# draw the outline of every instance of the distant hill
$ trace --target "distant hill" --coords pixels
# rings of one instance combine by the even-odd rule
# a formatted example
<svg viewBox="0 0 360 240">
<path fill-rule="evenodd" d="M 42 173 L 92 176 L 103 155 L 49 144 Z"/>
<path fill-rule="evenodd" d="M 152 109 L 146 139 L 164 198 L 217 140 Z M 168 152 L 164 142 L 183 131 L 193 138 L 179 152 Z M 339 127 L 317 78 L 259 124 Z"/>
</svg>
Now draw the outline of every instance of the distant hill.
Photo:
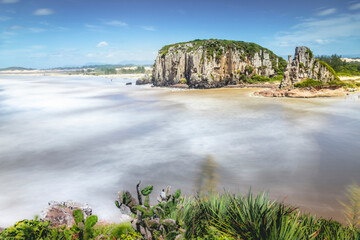
<svg viewBox="0 0 360 240">
<path fill-rule="evenodd" d="M 16 67 L 9 67 L 7 68 L 1 68 L 0 71 L 8 71 L 23 70 L 35 70 L 31 68 Z"/>
<path fill-rule="evenodd" d="M 80 67 L 83 68 L 94 68 L 98 69 L 113 68 L 118 68 L 131 67 L 142 66 L 144 67 L 149 66 L 153 66 L 150 64 L 145 64 L 141 65 L 137 64 L 101 64 L 97 65 L 99 64 L 96 64 L 92 65 L 87 65 Z"/>
</svg>

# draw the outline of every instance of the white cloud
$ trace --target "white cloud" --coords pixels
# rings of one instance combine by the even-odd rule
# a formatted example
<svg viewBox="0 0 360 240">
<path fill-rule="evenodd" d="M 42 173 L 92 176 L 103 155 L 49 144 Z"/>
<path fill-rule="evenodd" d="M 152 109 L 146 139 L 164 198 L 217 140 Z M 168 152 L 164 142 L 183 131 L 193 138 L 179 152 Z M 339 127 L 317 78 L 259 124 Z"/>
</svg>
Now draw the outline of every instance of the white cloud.
<svg viewBox="0 0 360 240">
<path fill-rule="evenodd" d="M 12 30 L 18 30 L 23 28 L 23 26 L 18 25 L 14 25 L 9 28 Z"/>
<path fill-rule="evenodd" d="M 38 50 L 46 48 L 46 46 L 42 45 L 33 45 L 28 48 Z"/>
<path fill-rule="evenodd" d="M 37 10 L 33 12 L 33 15 L 41 16 L 54 14 L 54 11 L 50 9 L 46 8 L 42 8 L 44 9 L 37 9 Z"/>
<path fill-rule="evenodd" d="M 327 19 L 304 19 L 301 23 L 294 26 L 287 32 L 280 32 L 276 34 L 275 39 L 274 45 L 283 47 L 304 45 L 311 44 L 327 44 L 338 40 L 342 40 L 350 38 L 360 38 L 360 14 L 349 14 L 345 15 L 340 15 Z"/>
<path fill-rule="evenodd" d="M 328 8 L 330 9 L 326 9 L 321 11 L 316 14 L 319 16 L 326 16 L 332 14 L 333 14 L 338 10 L 334 8 Z"/>
<path fill-rule="evenodd" d="M 19 2 L 19 0 L 0 0 L 2 2 L 0 3 L 6 4 L 10 4 Z"/>
<path fill-rule="evenodd" d="M 102 33 L 106 32 L 103 28 L 103 27 L 96 25 L 87 24 L 83 25 L 87 28 L 87 30 L 96 32 L 100 32 Z"/>
<path fill-rule="evenodd" d="M 149 31 L 156 31 L 156 28 L 152 26 L 142 26 L 143 29 Z"/>
<path fill-rule="evenodd" d="M 46 31 L 45 29 L 39 28 L 28 28 L 29 31 L 33 33 L 38 33 Z"/>
<path fill-rule="evenodd" d="M 120 61 L 141 61 L 152 62 L 155 56 L 151 53 L 156 51 L 149 51 L 148 49 L 144 50 L 122 50 L 114 48 L 106 48 L 102 51 L 94 52 L 90 52 L 84 55 L 83 56 L 87 58 L 91 58 L 91 61 L 101 62 L 108 63 L 117 63 Z"/>
<path fill-rule="evenodd" d="M 110 45 L 105 41 L 101 41 L 103 42 L 99 42 L 97 45 L 97 47 L 104 47 Z"/>
<path fill-rule="evenodd" d="M 0 21 L 7 21 L 11 19 L 10 17 L 4 16 L 0 16 Z"/>
<path fill-rule="evenodd" d="M 357 3 L 352 5 L 348 8 L 351 10 L 356 10 L 360 9 L 360 3 Z"/>
<path fill-rule="evenodd" d="M 112 20 L 114 21 L 105 21 L 104 23 L 108 25 L 119 27 L 124 27 L 128 26 L 128 24 L 122 21 Z"/>
</svg>

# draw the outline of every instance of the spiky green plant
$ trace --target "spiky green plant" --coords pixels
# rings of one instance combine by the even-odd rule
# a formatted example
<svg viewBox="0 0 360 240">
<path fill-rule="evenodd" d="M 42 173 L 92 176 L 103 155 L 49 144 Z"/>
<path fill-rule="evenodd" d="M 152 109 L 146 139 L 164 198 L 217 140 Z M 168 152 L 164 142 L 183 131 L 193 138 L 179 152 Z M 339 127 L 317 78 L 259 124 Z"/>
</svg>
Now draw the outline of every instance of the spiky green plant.
<svg viewBox="0 0 360 240">
<path fill-rule="evenodd" d="M 341 202 L 345 209 L 344 213 L 348 223 L 349 227 L 353 229 L 359 226 L 360 224 L 360 188 L 356 182 L 355 182 L 351 185 L 350 185 L 346 188 L 346 192 L 347 202 Z"/>
</svg>

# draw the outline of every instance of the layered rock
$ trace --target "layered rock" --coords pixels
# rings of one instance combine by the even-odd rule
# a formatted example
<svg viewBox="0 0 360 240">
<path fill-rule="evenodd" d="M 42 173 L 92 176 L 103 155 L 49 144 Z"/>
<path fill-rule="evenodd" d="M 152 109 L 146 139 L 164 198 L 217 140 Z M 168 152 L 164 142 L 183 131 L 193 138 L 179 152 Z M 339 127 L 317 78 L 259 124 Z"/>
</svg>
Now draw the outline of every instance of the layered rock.
<svg viewBox="0 0 360 240">
<path fill-rule="evenodd" d="M 195 41 L 165 46 L 160 50 L 155 62 L 152 75 L 152 81 L 155 86 L 169 86 L 181 83 L 186 83 L 189 87 L 198 88 L 207 88 L 222 87 L 226 85 L 234 85 L 239 83 L 245 78 L 249 78 L 256 74 L 267 77 L 274 77 L 285 68 L 286 61 L 279 57 L 269 50 L 254 43 L 249 43 L 237 41 L 217 40 L 195 40 Z"/>
<path fill-rule="evenodd" d="M 289 54 L 288 61 L 284 75 L 279 88 L 293 87 L 295 83 L 301 82 L 302 80 L 311 79 L 317 80 L 321 81 L 325 83 L 336 80 L 339 80 L 334 70 L 328 65 L 324 62 L 317 60 L 319 59 L 314 59 L 312 51 L 308 48 L 303 46 L 301 47 L 296 47 L 295 51 L 295 55 L 293 59 Z"/>
</svg>

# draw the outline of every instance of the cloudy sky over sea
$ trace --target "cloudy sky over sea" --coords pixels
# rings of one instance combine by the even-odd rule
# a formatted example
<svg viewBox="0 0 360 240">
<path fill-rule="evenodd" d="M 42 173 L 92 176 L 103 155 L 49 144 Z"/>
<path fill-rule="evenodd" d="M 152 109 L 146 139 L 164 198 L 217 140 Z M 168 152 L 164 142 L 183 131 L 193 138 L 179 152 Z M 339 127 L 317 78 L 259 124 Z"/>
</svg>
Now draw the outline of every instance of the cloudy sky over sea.
<svg viewBox="0 0 360 240">
<path fill-rule="evenodd" d="M 213 38 L 254 42 L 268 48 L 284 58 L 289 54 L 293 54 L 295 46 L 304 45 L 310 47 L 316 55 L 330 55 L 335 53 L 345 56 L 360 57 L 360 1 L 334 0 L 271 1 L 209 0 L 204 1 L 188 0 L 177 1 L 169 0 L 140 0 L 136 1 L 126 0 L 61 0 L 0 0 L 0 68 L 15 66 L 38 68 L 69 66 L 77 66 L 94 63 L 131 63 L 152 64 L 159 50 L 163 45 L 190 40 Z"/>
</svg>

